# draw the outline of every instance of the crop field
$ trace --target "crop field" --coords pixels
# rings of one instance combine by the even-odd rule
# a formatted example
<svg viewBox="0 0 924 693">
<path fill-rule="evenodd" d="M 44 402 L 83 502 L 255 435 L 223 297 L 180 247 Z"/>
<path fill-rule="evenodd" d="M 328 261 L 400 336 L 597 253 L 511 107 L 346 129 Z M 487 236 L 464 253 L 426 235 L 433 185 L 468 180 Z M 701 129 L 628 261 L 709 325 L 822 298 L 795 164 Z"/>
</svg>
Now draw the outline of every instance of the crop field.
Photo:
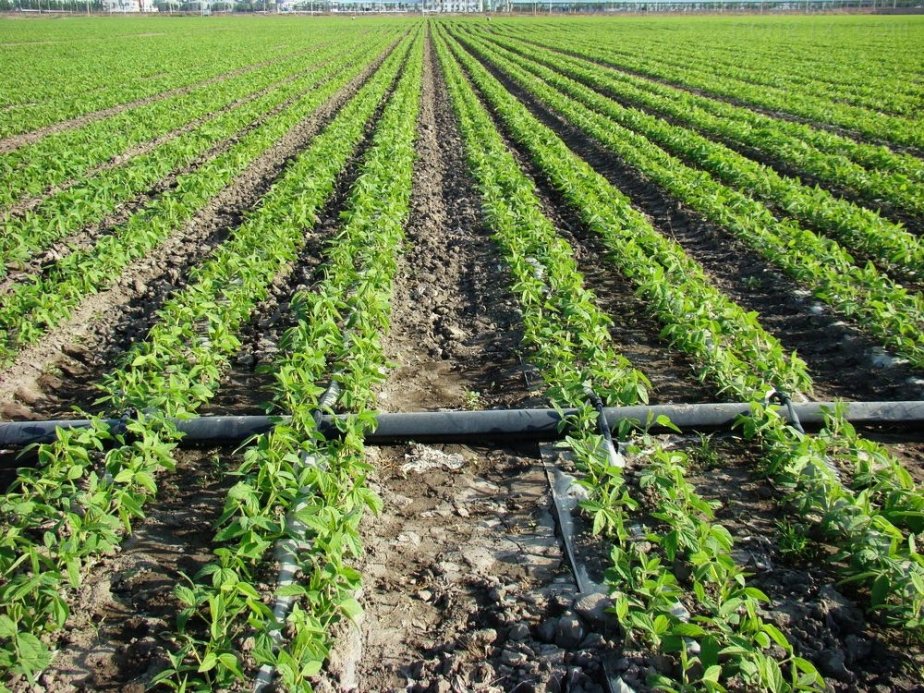
<svg viewBox="0 0 924 693">
<path fill-rule="evenodd" d="M 0 18 L 0 690 L 29 691 L 568 691 L 922 691 L 924 672 L 924 433 L 909 425 L 852 422 L 850 402 L 915 408 L 924 386 L 924 16 L 523 17 L 483 16 Z M 561 419 L 553 439 L 406 435 L 387 442 L 374 438 L 386 414 L 446 411 L 447 420 L 530 408 Z M 685 425 L 682 404 L 740 404 L 734 425 Z M 272 416 L 257 433 L 193 441 L 190 426 Z M 3 444 L 5 431 L 40 431 L 61 418 L 83 420 L 31 445 Z M 666 405 L 655 414 L 618 421 L 619 407 Z M 804 427 L 794 412 L 833 402 Z"/>
</svg>

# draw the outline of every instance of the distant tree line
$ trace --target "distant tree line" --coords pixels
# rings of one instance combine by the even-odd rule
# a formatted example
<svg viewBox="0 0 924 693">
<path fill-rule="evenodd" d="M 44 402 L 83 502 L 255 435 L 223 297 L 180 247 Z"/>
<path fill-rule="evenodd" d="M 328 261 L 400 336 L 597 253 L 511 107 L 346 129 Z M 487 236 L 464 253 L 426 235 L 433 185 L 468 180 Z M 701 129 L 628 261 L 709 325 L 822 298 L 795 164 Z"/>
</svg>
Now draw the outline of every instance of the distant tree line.
<svg viewBox="0 0 924 693">
<path fill-rule="evenodd" d="M 105 11 L 106 7 L 101 0 L 89 0 L 89 4 L 86 0 L 0 0 L 0 11 L 9 11 L 21 9 L 30 10 L 51 10 L 62 11 L 85 12 L 88 6 L 91 12 Z"/>
<path fill-rule="evenodd" d="M 203 1 L 195 0 L 184 2 L 177 0 L 156 0 L 153 4 L 162 13 L 173 11 L 178 12 L 198 12 L 207 7 L 214 12 L 232 11 L 239 12 L 252 12 L 275 8 L 275 0 L 270 0 L 264 5 L 263 1 L 229 2 L 215 2 L 207 3 Z"/>
<path fill-rule="evenodd" d="M 195 0 L 183 2 L 176 0 L 145 0 L 145 7 L 155 7 L 161 12 L 198 12 L 207 6 L 214 12 L 226 11 L 251 12 L 275 7 L 275 2 L 269 0 L 265 6 L 262 1 L 256 2 L 212 2 L 207 4 L 204 0 Z M 109 12 L 109 5 L 100 0 L 0 0 L 0 12 L 6 12 L 20 10 L 29 10 L 86 12 L 88 8 L 90 12 Z M 138 0 L 125 0 L 125 5 L 132 4 L 136 5 Z"/>
<path fill-rule="evenodd" d="M 27 10 L 51 10 L 62 11 L 85 12 L 89 4 L 89 10 L 92 12 L 99 12 L 106 9 L 101 0 L 89 0 L 89 3 L 85 0 L 0 0 L 0 12 L 4 11 Z"/>
</svg>

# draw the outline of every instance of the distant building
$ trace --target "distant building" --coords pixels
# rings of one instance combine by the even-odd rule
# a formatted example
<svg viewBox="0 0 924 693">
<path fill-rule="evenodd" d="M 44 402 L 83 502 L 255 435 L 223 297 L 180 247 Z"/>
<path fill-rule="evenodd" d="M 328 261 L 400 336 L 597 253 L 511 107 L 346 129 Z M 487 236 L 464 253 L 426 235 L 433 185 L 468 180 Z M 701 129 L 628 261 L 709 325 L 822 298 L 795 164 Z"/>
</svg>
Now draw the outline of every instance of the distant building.
<svg viewBox="0 0 924 693">
<path fill-rule="evenodd" d="M 125 13 L 158 12 L 159 10 L 155 4 L 155 0 L 101 0 L 103 11 Z"/>
<path fill-rule="evenodd" d="M 329 5 L 331 10 L 343 12 L 365 12 L 388 11 L 438 13 L 465 13 L 484 12 L 491 0 L 330 0 Z"/>
</svg>

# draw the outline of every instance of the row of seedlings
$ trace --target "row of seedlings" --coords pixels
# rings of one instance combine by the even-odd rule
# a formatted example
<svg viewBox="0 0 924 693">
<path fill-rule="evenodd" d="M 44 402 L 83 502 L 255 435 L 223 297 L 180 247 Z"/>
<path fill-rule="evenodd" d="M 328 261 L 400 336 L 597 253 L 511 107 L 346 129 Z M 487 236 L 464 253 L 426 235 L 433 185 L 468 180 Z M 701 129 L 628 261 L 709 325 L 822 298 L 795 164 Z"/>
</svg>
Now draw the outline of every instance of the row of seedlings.
<svg viewBox="0 0 924 693">
<path fill-rule="evenodd" d="M 868 440 L 859 445 L 833 435 L 804 436 L 774 409 L 761 402 L 771 385 L 788 389 L 794 383 L 811 386 L 802 363 L 795 355 L 786 356 L 778 342 L 763 332 L 754 314 L 746 314 L 708 285 L 701 268 L 684 255 L 682 249 L 656 232 L 625 196 L 571 152 L 555 134 L 536 120 L 482 65 L 456 45 L 455 52 L 513 137 L 592 231 L 600 235 L 621 272 L 636 284 L 638 292 L 650 303 L 672 344 L 689 354 L 704 376 L 724 392 L 742 401 L 753 401 L 751 416 L 743 419 L 742 428 L 749 437 L 758 438 L 768 451 L 761 470 L 789 493 L 778 501 L 811 520 L 803 528 L 814 527 L 839 548 L 836 566 L 846 578 L 868 589 L 869 606 L 887 621 L 920 631 L 924 606 L 924 558 L 918 553 L 914 536 L 920 529 L 921 490 L 888 450 Z M 739 330 L 747 331 L 770 348 L 747 358 L 735 357 L 736 345 L 726 339 Z M 830 414 L 827 432 L 848 430 L 837 411 Z M 838 468 L 851 477 L 842 484 Z M 685 306 L 687 293 L 699 300 Z"/>
<path fill-rule="evenodd" d="M 632 404 L 644 400 L 646 378 L 613 350 L 607 329 L 608 320 L 595 306 L 566 243 L 543 214 L 533 186 L 507 150 L 487 111 L 479 102 L 441 37 L 438 51 L 488 221 L 513 272 L 523 311 L 524 338 L 548 387 L 547 394 L 555 406 L 581 408 L 568 443 L 585 476 L 582 481 L 591 495 L 583 507 L 593 515 L 593 529 L 614 541 L 607 578 L 618 616 L 632 641 L 676 658 L 677 666 L 653 682 L 669 690 L 685 686 L 721 691 L 720 683 L 736 679 L 753 688 L 821 689 L 823 681 L 809 662 L 796 656 L 784 635 L 757 614 L 765 595 L 746 585 L 744 573 L 731 559 L 732 537 L 712 520 L 712 507 L 687 483 L 678 484 L 674 494 L 661 500 L 659 523 L 650 529 L 659 549 L 644 553 L 630 529 L 636 519 L 656 510 L 645 507 L 643 489 L 633 489 L 619 466 L 614 465 L 598 432 L 596 410 L 587 404 L 586 388 L 589 384 L 609 404 Z M 678 558 L 695 566 L 688 580 L 693 592 L 677 578 L 668 558 Z M 655 456 L 673 460 L 674 481 L 684 481 L 678 452 L 669 456 L 655 447 Z M 667 537 L 683 535 L 691 541 L 669 544 Z M 785 654 L 777 659 L 770 646 L 779 645 Z M 691 536 L 687 529 L 692 523 L 697 533 Z"/>
<path fill-rule="evenodd" d="M 283 336 L 281 354 L 274 366 L 278 407 L 293 417 L 249 445 L 217 526 L 213 561 L 175 590 L 183 606 L 170 665 L 156 679 L 178 689 L 214 689 L 232 686 L 256 671 L 259 690 L 279 682 L 288 691 L 311 690 L 310 678 L 319 672 L 330 651 L 330 626 L 345 617 L 357 617 L 361 608 L 355 597 L 362 576 L 348 562 L 360 554 L 359 523 L 366 510 L 378 511 L 381 503 L 365 482 L 368 466 L 364 460 L 363 433 L 374 423 L 375 387 L 388 372 L 380 337 L 388 328 L 393 283 L 410 207 L 415 152 L 414 145 L 421 90 L 423 33 L 419 31 L 399 82 L 383 114 L 349 198 L 340 229 L 327 248 L 323 277 L 314 288 L 297 293 L 290 305 L 299 322 Z M 315 419 L 322 400 L 320 383 L 332 374 L 339 389 L 340 407 L 350 413 L 339 420 L 339 438 L 326 441 Z M 342 141 L 357 141 L 369 112 L 343 113 L 343 121 L 327 132 L 332 147 L 343 147 Z M 282 577 L 274 595 L 261 594 L 257 586 L 267 579 L 274 543 L 283 547 L 276 554 Z M 276 609 L 267 601 L 275 596 Z"/>
<path fill-rule="evenodd" d="M 314 114 L 321 106 L 362 73 L 383 47 L 379 45 L 361 47 L 357 51 L 322 67 L 318 76 L 327 80 L 314 90 L 298 95 L 295 101 L 260 123 L 257 128 L 244 131 L 234 143 L 198 168 L 180 176 L 173 187 L 91 246 L 72 252 L 44 272 L 16 285 L 0 299 L 0 365 L 12 362 L 23 348 L 40 340 L 45 333 L 67 319 L 85 297 L 110 285 L 130 263 L 144 257 L 179 229 L 261 155 L 268 150 L 292 128 Z M 240 128 L 255 114 L 246 107 L 241 113 L 227 114 Z"/>
<path fill-rule="evenodd" d="M 891 212 L 896 210 L 911 216 L 924 216 L 924 164 L 914 158 L 905 172 L 901 167 L 878 169 L 875 161 L 866 168 L 841 152 L 841 138 L 834 134 L 789 121 L 775 119 L 765 115 L 606 67 L 550 49 L 544 49 L 494 35 L 491 40 L 522 55 L 533 55 L 535 60 L 591 87 L 602 94 L 723 142 L 735 148 L 773 162 L 775 167 L 808 176 L 837 191 L 843 191 L 872 207 L 885 205 Z M 845 148 L 856 147 L 863 151 L 865 146 L 845 139 Z"/>
<path fill-rule="evenodd" d="M 855 132 L 862 136 L 894 145 L 924 148 L 924 130 L 917 120 L 882 113 L 841 103 L 815 99 L 811 96 L 790 91 L 773 90 L 714 72 L 704 73 L 691 68 L 687 62 L 675 62 L 664 54 L 657 55 L 648 52 L 627 54 L 611 43 L 600 44 L 599 38 L 585 32 L 579 37 L 574 37 L 573 45 L 581 51 L 586 47 L 595 50 L 595 58 L 607 65 L 627 69 L 689 88 L 700 89 L 710 94 L 740 102 L 778 113 L 787 113 L 821 125 L 834 126 Z"/>
<path fill-rule="evenodd" d="M 7 209 L 29 196 L 39 195 L 51 188 L 82 179 L 107 162 L 129 159 L 132 150 L 160 140 L 250 93 L 254 93 L 289 74 L 295 74 L 318 63 L 311 50 L 302 55 L 294 55 L 292 62 L 261 65 L 174 96 L 135 108 L 131 108 L 113 116 L 88 123 L 78 128 L 51 133 L 38 140 L 0 154 L 0 171 L 6 183 L 0 194 L 0 209 Z M 326 46 L 320 43 L 315 50 L 323 50 Z"/>
<path fill-rule="evenodd" d="M 299 52 L 292 49 L 292 38 L 304 40 L 301 32 L 295 37 L 279 37 L 271 43 L 258 34 L 241 32 L 236 38 L 238 51 L 228 52 L 227 33 L 219 31 L 194 34 L 165 34 L 157 46 L 140 46 L 137 37 L 117 37 L 105 28 L 96 41 L 87 41 L 87 33 L 74 24 L 69 26 L 78 30 L 73 39 L 64 39 L 66 50 L 56 41 L 48 41 L 48 25 L 35 24 L 32 40 L 19 44 L 8 41 L 4 47 L 5 89 L 0 98 L 0 138 L 35 132 L 39 128 L 82 116 L 92 116 L 111 109 L 123 112 L 217 83 L 232 76 L 254 70 L 268 64 L 284 62 Z M 130 118 L 119 118 L 117 127 L 133 128 Z M 100 51 L 100 39 L 104 39 L 107 50 Z M 113 139 L 119 139 L 118 131 L 112 130 Z"/>
<path fill-rule="evenodd" d="M 737 57 L 717 55 L 712 45 L 706 53 L 699 41 L 699 48 L 693 50 L 684 57 L 689 59 L 684 63 L 693 70 L 731 78 L 756 86 L 771 87 L 771 93 L 778 94 L 780 89 L 786 89 L 821 103 L 838 101 L 867 110 L 917 119 L 920 95 L 904 93 L 899 89 L 891 90 L 892 85 L 901 85 L 908 74 L 898 66 L 891 74 L 883 75 L 877 80 L 889 93 L 878 95 L 868 71 L 860 71 L 846 84 L 843 80 L 836 86 L 819 79 L 817 71 L 794 60 L 774 59 L 766 55 L 752 54 L 745 68 Z M 652 37 L 645 43 L 652 48 L 654 54 L 664 55 L 667 43 L 657 37 Z M 675 66 L 678 62 L 678 45 L 674 43 L 672 53 L 665 55 L 667 63 Z M 846 77 L 853 66 L 848 62 L 840 77 Z M 624 51 L 628 46 L 618 46 L 619 51 Z M 812 49 L 802 47 L 807 52 Z"/>
<path fill-rule="evenodd" d="M 672 195 L 713 223 L 731 233 L 868 333 L 916 366 L 924 366 L 924 296 L 910 292 L 881 273 L 870 264 L 858 266 L 844 249 L 832 240 L 808 231 L 789 219 L 780 220 L 763 204 L 718 182 L 707 173 L 690 167 L 641 136 L 618 125 L 605 116 L 568 97 L 531 74 L 495 55 L 491 61 L 519 86 Z"/>
<path fill-rule="evenodd" d="M 870 191 L 886 195 L 900 193 L 907 183 L 924 184 L 924 164 L 918 157 L 893 151 L 883 146 L 861 142 L 834 132 L 770 115 L 663 82 L 655 78 L 640 76 L 611 65 L 602 64 L 598 46 L 570 44 L 567 51 L 561 50 L 561 44 L 548 36 L 536 35 L 525 38 L 522 32 L 506 32 L 507 37 L 529 45 L 536 46 L 594 65 L 601 73 L 650 92 L 702 110 L 712 116 L 711 124 L 724 123 L 731 129 L 721 129 L 722 135 L 742 145 L 757 148 L 812 174 L 841 184 L 865 188 L 864 178 L 868 175 L 877 186 Z M 880 178 L 877 174 L 896 174 L 894 178 L 886 175 Z M 896 204 L 912 204 L 906 201 Z"/>
<path fill-rule="evenodd" d="M 301 66 L 284 79 L 282 70 L 255 80 L 251 74 L 246 81 L 215 90 L 214 98 L 202 99 L 207 103 L 201 113 L 208 114 L 198 125 L 138 156 L 127 159 L 121 164 L 98 172 L 46 198 L 38 205 L 22 214 L 8 216 L 4 224 L 6 233 L 0 240 L 0 277 L 19 263 L 23 263 L 52 244 L 104 219 L 122 204 L 150 190 L 172 172 L 180 171 L 228 144 L 227 140 L 270 114 L 301 94 L 334 75 L 322 69 L 327 61 L 353 52 L 350 48 L 327 49 L 314 58 L 310 67 Z"/>
<path fill-rule="evenodd" d="M 148 337 L 128 351 L 121 366 L 103 380 L 102 389 L 111 412 L 137 411 L 124 436 L 114 434 L 102 419 L 95 419 L 92 428 L 60 430 L 56 442 L 39 447 L 37 468 L 20 470 L 17 480 L 0 503 L 4 532 L 0 542 L 0 568 L 5 578 L 0 586 L 0 664 L 7 676 L 21 675 L 31 680 L 50 662 L 51 652 L 41 636 L 62 627 L 69 615 L 69 588 L 76 588 L 96 556 L 113 551 L 143 513 L 144 507 L 157 493 L 157 474 L 174 469 L 172 452 L 181 436 L 172 420 L 192 415 L 214 396 L 226 368 L 241 344 L 236 334 L 266 297 L 274 280 L 289 269 L 306 241 L 306 232 L 333 191 L 336 178 L 360 139 L 364 126 L 394 79 L 408 46 L 395 50 L 311 146 L 294 161 L 258 207 L 207 262 L 193 271 L 190 284 L 163 307 Z"/>
<path fill-rule="evenodd" d="M 517 53 L 492 51 L 491 55 L 500 55 L 615 123 L 636 132 L 693 167 L 703 169 L 725 184 L 762 202 L 775 211 L 832 237 L 851 251 L 869 258 L 879 266 L 900 279 L 920 280 L 924 271 L 924 246 L 918 237 L 873 211 L 843 200 L 820 188 L 803 185 L 798 179 L 782 176 L 769 167 L 742 156 L 733 150 L 690 131 L 632 108 L 626 108 L 564 74 L 558 64 L 563 59 L 539 56 L 534 51 L 528 61 Z M 924 186 L 919 186 L 920 199 L 924 204 Z M 581 75 L 588 79 L 593 69 Z"/>
</svg>

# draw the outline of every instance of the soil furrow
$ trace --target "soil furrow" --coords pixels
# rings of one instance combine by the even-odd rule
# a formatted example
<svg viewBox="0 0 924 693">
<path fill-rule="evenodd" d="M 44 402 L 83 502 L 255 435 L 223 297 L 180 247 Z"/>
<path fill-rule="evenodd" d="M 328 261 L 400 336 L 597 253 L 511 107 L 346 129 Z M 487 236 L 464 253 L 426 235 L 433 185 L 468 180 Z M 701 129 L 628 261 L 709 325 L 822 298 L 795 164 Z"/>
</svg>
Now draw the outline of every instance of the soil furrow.
<svg viewBox="0 0 924 693">
<path fill-rule="evenodd" d="M 181 606 L 173 593 L 174 586 L 195 574 L 212 559 L 213 526 L 221 513 L 224 496 L 236 479 L 227 473 L 238 460 L 228 451 L 211 450 L 205 451 L 188 450 L 177 453 L 177 472 L 159 481 L 159 499 L 120 547 L 120 551 L 99 561 L 72 600 L 72 617 L 57 638 L 58 654 L 39 680 L 45 690 L 90 691 L 125 691 L 137 693 L 147 690 L 153 677 L 169 665 L 170 639 Z"/>
<path fill-rule="evenodd" d="M 614 69 L 621 72 L 717 101 L 721 101 L 748 110 L 777 119 L 804 124 L 814 128 L 825 130 L 849 139 L 883 146 L 897 153 L 909 154 L 921 158 L 924 152 L 914 147 L 899 144 L 884 140 L 833 124 L 819 121 L 792 113 L 774 110 L 736 98 L 715 93 L 630 68 L 625 66 L 587 57 L 579 52 L 564 48 L 554 49 L 535 41 L 519 37 L 512 37 L 543 48 L 548 48 L 576 58 L 584 59 L 609 69 Z"/>
<path fill-rule="evenodd" d="M 214 526 L 234 477 L 228 474 L 242 459 L 241 452 L 223 449 L 205 452 L 190 450 L 178 452 L 178 472 L 160 477 L 161 497 L 122 545 L 119 555 L 103 559 L 84 583 L 75 602 L 75 614 L 61 638 L 61 652 L 42 680 L 49 686 L 70 686 L 78 690 L 142 690 L 155 674 L 169 664 L 170 639 L 180 607 L 172 591 L 184 574 L 191 576 L 214 557 L 211 551 Z M 276 305 L 276 313 L 288 315 L 286 303 L 274 300 L 279 296 L 289 295 L 300 274 L 307 278 L 315 271 L 321 245 L 334 231 L 349 190 L 359 171 L 359 162 L 388 98 L 384 100 L 366 130 L 366 139 L 341 174 L 336 194 L 322 217 L 328 222 L 311 233 L 308 246 L 294 272 L 282 272 L 273 285 L 274 296 L 259 307 L 248 329 L 256 334 L 271 305 Z M 343 93 L 337 95 L 338 106 L 327 105 L 325 120 L 330 120 L 346 99 Z M 231 377 L 225 384 L 225 396 L 232 395 L 238 386 Z M 373 74 L 371 68 L 361 81 Z M 350 91 L 359 89 L 355 82 Z"/>
<path fill-rule="evenodd" d="M 367 449 L 368 460 L 376 472 L 372 485 L 384 500 L 384 512 L 364 525 L 364 614 L 358 625 L 344 626 L 319 690 L 434 691 L 461 690 L 530 690 L 546 681 L 551 687 L 599 680 L 600 666 L 594 652 L 611 644 L 599 634 L 585 638 L 582 625 L 570 612 L 558 637 L 558 619 L 573 603 L 575 589 L 556 540 L 546 479 L 535 446 L 489 450 L 457 445 L 412 445 Z M 379 396 L 386 409 L 405 410 L 527 404 L 535 400 L 525 387 L 516 352 L 521 331 L 506 272 L 500 267 L 479 210 L 478 194 L 468 174 L 461 141 L 431 46 L 426 62 L 412 213 L 407 228 L 409 246 L 398 275 L 387 352 L 397 366 Z"/>
<path fill-rule="evenodd" d="M 292 129 L 205 206 L 190 222 L 146 257 L 131 264 L 111 287 L 87 298 L 68 321 L 50 332 L 40 343 L 23 351 L 17 361 L 0 376 L 0 414 L 9 419 L 45 417 L 65 412 L 70 407 L 79 406 L 93 411 L 94 383 L 117 362 L 120 355 L 135 341 L 142 338 L 156 319 L 156 310 L 170 294 L 183 286 L 189 269 L 198 263 L 236 227 L 282 173 L 287 165 L 334 116 L 341 107 L 378 68 L 384 58 L 384 53 L 314 114 Z"/>
<path fill-rule="evenodd" d="M 495 125 L 508 148 L 524 171 L 533 181 L 544 213 L 571 247 L 586 287 L 593 292 L 597 306 L 614 322 L 609 331 L 615 349 L 646 375 L 651 383 L 649 395 L 651 403 L 721 401 L 714 389 L 696 380 L 694 364 L 683 354 L 672 350 L 670 344 L 661 338 L 655 319 L 646 314 L 645 302 L 635 293 L 633 284 L 608 263 L 606 246 L 583 224 L 576 212 L 550 184 L 525 153 L 519 150 L 499 120 L 495 119 Z"/>
<path fill-rule="evenodd" d="M 363 160 L 372 143 L 372 138 L 384 110 L 397 83 L 397 77 L 367 123 L 362 140 L 337 179 L 334 192 L 318 216 L 318 220 L 307 233 L 306 245 L 291 268 L 277 277 L 271 288 L 269 297 L 256 308 L 252 318 L 240 333 L 242 346 L 232 360 L 232 364 L 214 398 L 202 408 L 202 415 L 236 415 L 261 414 L 272 410 L 273 388 L 276 379 L 269 370 L 279 351 L 278 343 L 287 330 L 298 324 L 298 317 L 288 309 L 296 293 L 313 290 L 323 280 L 324 260 L 327 244 L 333 240 L 341 222 L 341 214 L 346 208 L 353 185 L 361 173 Z"/>
<path fill-rule="evenodd" d="M 563 139 L 569 147 L 630 198 L 634 206 L 649 218 L 654 227 L 680 244 L 691 257 L 701 263 L 717 287 L 739 305 L 760 315 L 762 325 L 790 351 L 795 351 L 808 363 L 815 386 L 814 395 L 817 399 L 876 400 L 919 399 L 922 392 L 921 374 L 899 360 L 889 358 L 878 344 L 819 303 L 730 233 L 702 219 L 699 215 L 671 197 L 641 174 L 520 88 L 491 65 L 485 67 L 541 121 Z"/>
<path fill-rule="evenodd" d="M 523 403 L 523 371 L 518 354 L 522 335 L 516 300 L 510 291 L 512 279 L 490 236 L 479 208 L 479 195 L 468 175 L 463 146 L 442 83 L 437 81 L 435 64 L 427 51 L 424 92 L 418 128 L 418 147 L 411 215 L 406 225 L 407 249 L 401 259 L 392 302 L 392 327 L 386 345 L 390 358 L 398 364 L 380 398 L 383 409 L 399 411 L 443 407 L 490 406 L 515 406 Z"/>
</svg>

